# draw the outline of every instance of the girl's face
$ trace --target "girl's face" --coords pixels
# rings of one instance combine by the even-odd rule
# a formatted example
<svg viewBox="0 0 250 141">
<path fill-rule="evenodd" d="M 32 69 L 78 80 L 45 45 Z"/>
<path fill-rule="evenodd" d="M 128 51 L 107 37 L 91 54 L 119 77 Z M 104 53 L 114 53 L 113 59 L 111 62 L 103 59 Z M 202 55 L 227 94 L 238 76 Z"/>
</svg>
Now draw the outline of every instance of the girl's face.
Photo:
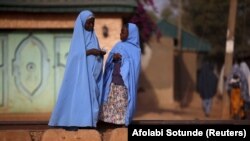
<svg viewBox="0 0 250 141">
<path fill-rule="evenodd" d="M 84 29 L 85 27 L 85 30 L 89 31 L 93 31 L 94 29 L 94 27 L 95 19 L 92 17 L 86 21 L 85 25 Z"/>
<path fill-rule="evenodd" d="M 127 27 L 123 26 L 121 30 L 120 37 L 121 40 L 124 41 L 127 39 L 129 34 L 128 31 Z"/>
</svg>

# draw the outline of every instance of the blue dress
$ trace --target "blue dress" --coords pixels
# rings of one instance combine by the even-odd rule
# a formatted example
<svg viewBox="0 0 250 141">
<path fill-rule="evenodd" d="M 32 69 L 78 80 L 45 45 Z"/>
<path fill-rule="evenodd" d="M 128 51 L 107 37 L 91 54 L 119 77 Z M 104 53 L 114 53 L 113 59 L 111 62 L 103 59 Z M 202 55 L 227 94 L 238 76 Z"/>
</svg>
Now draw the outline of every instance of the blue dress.
<svg viewBox="0 0 250 141">
<path fill-rule="evenodd" d="M 109 101 L 108 99 L 109 97 L 112 84 L 112 75 L 115 67 L 113 61 L 113 54 L 116 53 L 120 53 L 122 56 L 120 69 L 120 73 L 122 77 L 125 86 L 127 90 L 126 89 L 127 95 L 127 102 L 125 117 L 125 125 L 129 125 L 131 122 L 133 118 L 135 112 L 136 106 L 136 101 L 138 85 L 138 80 L 141 68 L 141 51 L 139 41 L 139 34 L 137 26 L 135 24 L 129 23 L 128 26 L 129 34 L 127 40 L 118 42 L 112 49 L 110 52 L 105 65 L 105 70 L 103 78 L 103 90 L 102 101 L 102 105 L 107 105 Z M 108 112 L 106 111 L 101 111 L 104 112 Z M 117 115 L 112 115 L 115 116 Z"/>
<path fill-rule="evenodd" d="M 100 95 L 102 92 L 102 68 L 103 58 L 99 56 L 90 55 L 86 57 L 86 50 L 93 48 L 100 49 L 98 41 L 96 35 L 94 31 L 87 31 L 84 27 L 85 23 L 88 18 L 93 17 L 93 13 L 89 11 L 82 11 L 78 16 L 75 23 L 74 29 L 69 52 L 66 65 L 64 76 L 56 104 L 50 118 L 49 122 L 49 126 L 78 127 L 96 127 L 97 119 L 98 121 L 99 106 L 101 98 Z"/>
</svg>

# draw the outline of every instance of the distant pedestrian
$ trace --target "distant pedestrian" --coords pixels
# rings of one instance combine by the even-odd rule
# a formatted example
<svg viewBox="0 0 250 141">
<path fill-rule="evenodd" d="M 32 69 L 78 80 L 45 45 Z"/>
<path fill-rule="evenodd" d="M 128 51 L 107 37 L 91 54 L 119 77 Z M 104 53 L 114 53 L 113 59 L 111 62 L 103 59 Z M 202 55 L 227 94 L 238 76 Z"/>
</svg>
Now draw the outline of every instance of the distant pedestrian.
<svg viewBox="0 0 250 141">
<path fill-rule="evenodd" d="M 234 73 L 232 78 L 230 79 L 229 84 L 228 84 L 230 88 L 228 94 L 229 92 L 230 102 L 230 115 L 232 119 L 243 119 L 245 117 L 244 104 L 244 100 L 241 95 L 241 87 L 242 85 L 241 80 L 238 74 L 236 73 Z"/>
<path fill-rule="evenodd" d="M 246 79 L 247 79 L 248 87 L 248 94 L 249 96 L 245 98 L 248 98 L 246 99 L 245 100 L 245 105 L 244 107 L 247 113 L 248 113 L 246 118 L 250 119 L 250 74 L 250 70 L 247 63 L 245 61 L 241 61 L 240 66 L 240 68 L 245 75 Z"/>
<path fill-rule="evenodd" d="M 245 115 L 243 116 L 242 112 L 240 112 L 242 106 L 242 102 L 243 102 L 244 112 L 249 109 L 248 103 L 250 102 L 249 90 L 248 83 L 246 76 L 245 77 L 244 73 L 237 62 L 234 62 L 232 70 L 228 77 L 226 85 L 226 89 L 231 99 L 230 103 L 234 105 L 236 105 L 234 107 L 232 106 L 230 107 L 230 111 L 235 111 L 234 112 L 235 113 L 231 113 L 231 117 L 235 119 L 244 119 L 245 117 Z M 236 88 L 240 90 L 238 91 L 239 95 L 239 98 L 236 98 L 235 96 L 237 94 L 234 94 Z M 238 87 L 235 87 L 235 85 L 232 85 L 239 80 L 238 84 L 239 83 Z M 236 112 L 238 115 L 235 115 Z M 237 100 L 239 99 L 243 99 L 241 100 Z M 237 112 L 235 110 L 239 111 Z M 231 98 L 234 97 L 235 97 L 235 98 Z"/>
<path fill-rule="evenodd" d="M 198 73 L 198 87 L 197 85 L 198 91 L 202 100 L 202 107 L 204 112 L 206 116 L 209 116 L 211 111 L 212 105 L 212 100 L 215 94 L 216 94 L 217 84 L 218 79 L 216 75 L 213 70 L 213 66 L 211 63 L 205 62 L 200 69 Z"/>
</svg>

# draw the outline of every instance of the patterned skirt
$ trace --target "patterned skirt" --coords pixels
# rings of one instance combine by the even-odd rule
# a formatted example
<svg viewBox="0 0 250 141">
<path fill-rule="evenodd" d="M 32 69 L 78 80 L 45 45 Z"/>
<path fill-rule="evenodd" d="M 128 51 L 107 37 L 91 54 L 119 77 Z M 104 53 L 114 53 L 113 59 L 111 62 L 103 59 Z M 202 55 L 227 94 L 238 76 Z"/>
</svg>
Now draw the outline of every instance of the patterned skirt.
<svg viewBox="0 0 250 141">
<path fill-rule="evenodd" d="M 100 120 L 104 121 L 105 122 L 116 124 L 125 124 L 125 119 L 128 102 L 128 97 L 127 90 L 125 86 L 117 85 L 116 86 L 113 82 L 112 84 L 111 82 L 110 91 L 107 102 L 102 105 L 100 112 Z"/>
</svg>

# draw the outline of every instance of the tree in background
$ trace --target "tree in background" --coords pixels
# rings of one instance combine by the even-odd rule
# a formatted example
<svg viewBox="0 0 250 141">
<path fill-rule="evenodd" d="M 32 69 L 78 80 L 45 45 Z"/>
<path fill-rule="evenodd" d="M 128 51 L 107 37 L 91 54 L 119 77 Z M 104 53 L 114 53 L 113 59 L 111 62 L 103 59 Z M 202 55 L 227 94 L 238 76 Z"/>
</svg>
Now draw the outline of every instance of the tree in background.
<svg viewBox="0 0 250 141">
<path fill-rule="evenodd" d="M 209 55 L 211 59 L 215 60 L 220 63 L 224 63 L 224 58 L 226 38 L 227 28 L 228 24 L 229 6 L 229 1 L 207 0 L 182 0 L 183 5 L 182 9 L 183 13 L 178 13 L 178 1 L 174 0 L 169 0 L 170 4 L 163 12 L 162 16 L 169 21 L 175 24 L 177 23 L 177 18 L 178 14 L 182 14 L 182 26 L 184 29 L 197 35 L 204 40 L 206 40 L 212 44 L 212 50 Z M 250 31 L 250 21 L 246 19 L 248 18 L 250 13 L 250 0 L 238 0 L 238 7 L 236 24 L 235 35 L 235 54 L 239 55 L 241 58 L 250 56 L 250 40 L 249 38 L 250 34 L 248 34 Z"/>
<path fill-rule="evenodd" d="M 157 10 L 154 4 L 153 0 L 137 0 L 138 5 L 135 13 L 131 19 L 130 18 L 130 22 L 135 23 L 138 27 L 140 31 L 140 43 L 142 51 L 143 54 L 144 52 L 144 43 L 148 43 L 149 40 L 152 34 L 156 34 L 157 35 L 157 39 L 159 39 L 161 35 L 159 30 L 158 29 L 156 24 L 148 14 L 146 10 L 145 11 L 143 3 L 144 4 L 151 6 L 156 13 L 157 11 Z"/>
</svg>

